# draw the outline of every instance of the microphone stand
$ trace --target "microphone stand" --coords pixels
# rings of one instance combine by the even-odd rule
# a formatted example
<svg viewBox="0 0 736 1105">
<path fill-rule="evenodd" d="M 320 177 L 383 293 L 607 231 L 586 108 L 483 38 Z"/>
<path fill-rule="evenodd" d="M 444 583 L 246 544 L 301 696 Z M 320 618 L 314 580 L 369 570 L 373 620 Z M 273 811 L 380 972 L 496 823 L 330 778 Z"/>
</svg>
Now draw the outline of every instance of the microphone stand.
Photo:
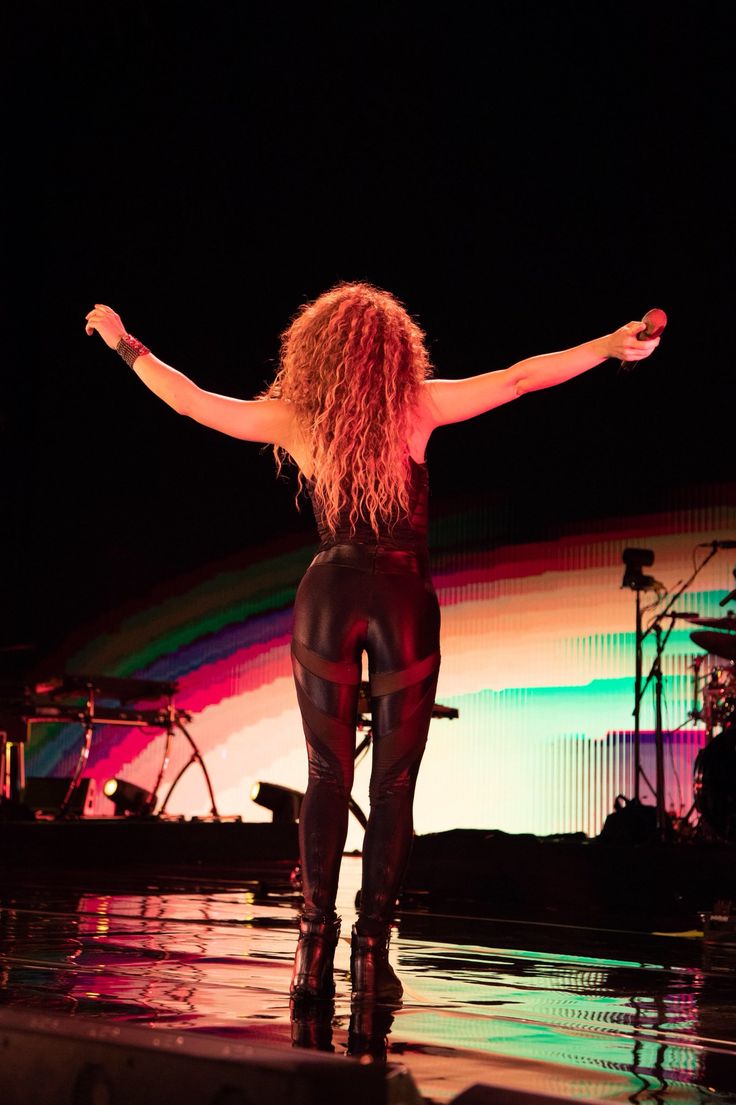
<svg viewBox="0 0 736 1105">
<path fill-rule="evenodd" d="M 640 758 L 640 731 L 639 727 L 641 700 L 653 678 L 655 682 L 655 793 L 657 830 L 661 842 L 667 839 L 668 829 L 665 805 L 665 789 L 662 709 L 663 691 L 662 655 L 674 627 L 677 615 L 671 612 L 675 604 L 719 549 L 714 542 L 709 553 L 688 578 L 670 598 L 664 610 L 656 615 L 646 630 L 642 630 L 639 592 L 637 589 L 637 660 L 635 690 L 635 770 L 636 774 L 635 797 L 639 798 L 639 776 L 643 774 Z M 655 656 L 646 680 L 641 684 L 643 641 L 652 631 L 656 638 Z M 661 621 L 667 617 L 671 617 L 671 625 L 663 636 Z"/>
<path fill-rule="evenodd" d="M 643 635 L 641 600 L 641 591 L 638 587 L 635 592 L 636 598 L 635 656 L 635 704 L 633 716 L 634 720 L 634 755 L 635 771 L 634 798 L 638 805 L 640 799 L 640 777 L 642 773 L 640 749 L 640 724 L 641 704 L 643 693 L 642 683 L 643 669 Z"/>
<path fill-rule="evenodd" d="M 665 786 L 662 707 L 663 697 L 663 676 L 661 658 L 668 639 L 674 627 L 675 622 L 674 617 L 664 638 L 660 618 L 656 617 L 653 624 L 656 641 L 656 652 L 650 675 L 653 673 L 655 682 L 655 755 L 656 817 L 657 831 L 661 842 L 667 839 L 667 818 L 665 806 Z"/>
</svg>

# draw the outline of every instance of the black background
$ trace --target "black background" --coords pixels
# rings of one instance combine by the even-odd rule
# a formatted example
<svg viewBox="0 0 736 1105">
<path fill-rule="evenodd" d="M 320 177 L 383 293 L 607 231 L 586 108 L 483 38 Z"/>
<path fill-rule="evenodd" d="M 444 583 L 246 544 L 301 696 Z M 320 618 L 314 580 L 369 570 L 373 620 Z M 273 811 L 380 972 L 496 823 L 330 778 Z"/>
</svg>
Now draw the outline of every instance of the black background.
<svg viewBox="0 0 736 1105">
<path fill-rule="evenodd" d="M 114 305 L 129 330 L 206 388 L 250 398 L 273 374 L 279 334 L 298 305 L 340 279 L 367 279 L 398 293 L 426 330 L 439 376 L 464 376 L 592 338 L 661 305 L 671 320 L 657 355 L 628 375 L 609 362 L 585 377 L 436 435 L 428 449 L 436 510 L 480 494 L 542 519 L 627 513 L 696 498 L 699 485 L 733 479 L 731 313 L 734 232 L 732 211 L 733 27 L 724 7 L 606 4 L 381 5 L 111 4 L 26 6 L 5 13 L 5 367 L 1 400 L 4 619 L 0 644 L 56 645 L 70 629 L 210 561 L 236 556 L 252 544 L 311 531 L 311 519 L 293 512 L 293 484 L 275 481 L 269 454 L 181 419 L 151 396 L 113 353 L 83 332 L 84 315 L 96 301 Z"/>
</svg>

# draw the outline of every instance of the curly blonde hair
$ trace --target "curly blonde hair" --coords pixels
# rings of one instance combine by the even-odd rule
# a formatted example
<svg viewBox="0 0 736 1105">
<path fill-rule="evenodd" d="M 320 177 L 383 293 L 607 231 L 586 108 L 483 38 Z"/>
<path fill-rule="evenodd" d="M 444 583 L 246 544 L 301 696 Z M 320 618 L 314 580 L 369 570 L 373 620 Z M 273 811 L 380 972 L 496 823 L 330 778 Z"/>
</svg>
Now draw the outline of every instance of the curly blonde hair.
<svg viewBox="0 0 736 1105">
<path fill-rule="evenodd" d="M 280 369 L 264 397 L 279 397 L 293 404 L 297 424 L 310 447 L 314 465 L 312 493 L 323 511 L 325 523 L 333 535 L 346 507 L 352 532 L 360 519 L 368 523 L 377 535 L 381 523 L 390 526 L 409 511 L 409 442 L 410 416 L 417 406 L 421 382 L 432 374 L 424 333 L 394 296 L 367 283 L 342 283 L 301 307 L 281 338 Z M 279 470 L 288 452 L 277 445 L 274 449 Z"/>
</svg>

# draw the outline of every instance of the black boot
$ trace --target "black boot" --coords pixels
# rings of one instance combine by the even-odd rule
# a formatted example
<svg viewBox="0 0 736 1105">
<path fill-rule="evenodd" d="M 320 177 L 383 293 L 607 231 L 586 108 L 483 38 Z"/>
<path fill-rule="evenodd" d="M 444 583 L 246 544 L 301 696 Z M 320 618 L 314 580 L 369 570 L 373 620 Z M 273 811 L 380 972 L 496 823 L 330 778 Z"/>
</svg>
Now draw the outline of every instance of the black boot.
<svg viewBox="0 0 736 1105">
<path fill-rule="evenodd" d="M 361 925 L 360 921 L 352 928 L 351 958 L 352 1003 L 376 1003 L 395 1007 L 401 1004 L 403 986 L 388 961 L 388 948 L 391 931 L 391 924 L 372 926 L 370 932 L 360 932 Z"/>
<path fill-rule="evenodd" d="M 335 992 L 333 970 L 334 953 L 340 930 L 340 918 L 329 920 L 314 920 L 301 916 L 299 934 L 290 989 L 290 997 L 301 999 L 331 999 Z"/>
</svg>

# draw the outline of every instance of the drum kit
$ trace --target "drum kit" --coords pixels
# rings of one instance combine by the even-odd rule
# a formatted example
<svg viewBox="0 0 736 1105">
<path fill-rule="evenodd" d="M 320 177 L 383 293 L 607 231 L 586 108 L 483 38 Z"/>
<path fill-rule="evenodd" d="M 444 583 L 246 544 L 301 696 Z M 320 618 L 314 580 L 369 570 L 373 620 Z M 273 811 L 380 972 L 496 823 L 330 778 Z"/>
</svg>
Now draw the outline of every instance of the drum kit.
<svg viewBox="0 0 736 1105">
<path fill-rule="evenodd" d="M 622 586 L 635 592 L 636 610 L 634 707 L 634 800 L 641 805 L 640 784 L 644 780 L 656 797 L 656 832 L 662 842 L 672 838 L 673 820 L 665 808 L 664 704 L 663 654 L 670 636 L 678 621 L 692 624 L 691 641 L 704 652 L 693 661 L 693 704 L 687 718 L 705 725 L 705 743 L 695 760 L 693 786 L 694 804 L 686 815 L 678 819 L 680 828 L 684 833 L 695 827 L 716 839 L 736 843 L 736 613 L 732 611 L 722 617 L 701 617 L 698 612 L 677 611 L 676 606 L 706 566 L 721 550 L 736 549 L 736 540 L 716 539 L 696 546 L 709 551 L 694 566 L 692 574 L 670 594 L 664 586 L 642 570 L 654 564 L 654 550 L 635 547 L 623 549 L 625 571 Z M 642 767 L 640 718 L 643 696 L 651 684 L 654 690 L 655 786 L 651 784 Z M 643 665 L 643 645 L 648 636 L 655 639 L 655 652 L 649 673 L 645 677 Z M 642 594 L 656 591 L 658 599 L 645 610 L 660 608 L 645 627 Z M 720 600 L 720 607 L 736 600 L 735 587 Z M 695 809 L 699 815 L 698 826 L 693 826 L 688 820 Z"/>
<path fill-rule="evenodd" d="M 694 704 L 693 718 L 704 723 L 708 742 L 718 733 L 736 721 L 736 616 L 730 614 L 722 618 L 703 618 L 693 615 L 685 619 L 691 624 L 708 628 L 690 633 L 690 639 L 705 652 L 693 661 Z"/>
<path fill-rule="evenodd" d="M 687 618 L 690 623 L 704 628 L 690 633 L 691 641 L 705 652 L 693 662 L 694 703 L 692 717 L 704 723 L 707 742 L 696 757 L 693 783 L 695 806 L 705 824 L 715 836 L 730 842 L 736 841 L 736 616 L 730 613 L 724 618 L 702 618 L 694 615 Z"/>
</svg>

